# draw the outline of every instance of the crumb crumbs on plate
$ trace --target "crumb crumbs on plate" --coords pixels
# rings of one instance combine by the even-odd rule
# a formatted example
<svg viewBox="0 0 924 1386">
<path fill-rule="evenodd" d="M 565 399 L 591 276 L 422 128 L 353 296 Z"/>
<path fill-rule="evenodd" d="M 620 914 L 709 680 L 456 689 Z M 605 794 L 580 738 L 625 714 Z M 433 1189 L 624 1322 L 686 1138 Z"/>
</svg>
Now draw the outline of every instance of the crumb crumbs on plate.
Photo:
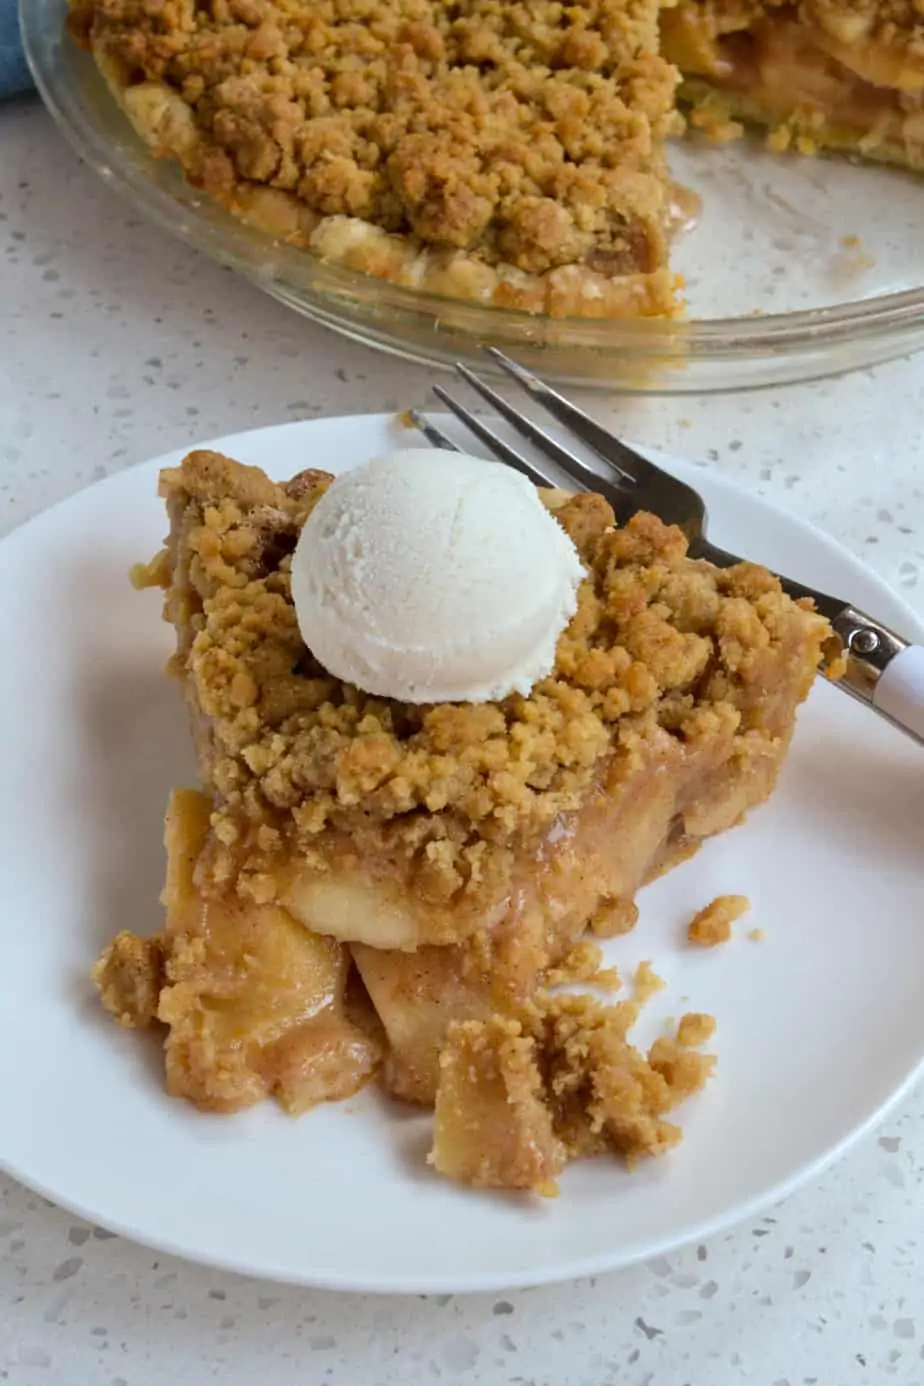
<svg viewBox="0 0 924 1386">
<path fill-rule="evenodd" d="M 758 927 L 755 927 L 748 931 L 748 935 L 747 936 L 750 941 L 757 942 L 763 941 L 765 938 L 765 933 L 763 929 Z"/>
<path fill-rule="evenodd" d="M 731 939 L 731 925 L 750 910 L 750 902 L 747 896 L 740 895 L 721 895 L 716 897 L 693 917 L 687 928 L 687 936 L 690 943 L 703 947 L 714 947 Z"/>
<path fill-rule="evenodd" d="M 649 960 L 642 960 L 636 969 L 633 980 L 635 1001 L 639 1006 L 644 1005 L 658 992 L 665 988 L 666 984 L 665 980 L 655 973 Z"/>
<path fill-rule="evenodd" d="M 596 910 L 590 921 L 589 927 L 596 936 L 602 938 L 611 938 L 631 932 L 636 926 L 639 916 L 638 906 L 632 901 L 622 900 L 608 900 Z"/>
<path fill-rule="evenodd" d="M 682 1016 L 678 1026 L 676 1035 L 677 1043 L 684 1047 L 695 1048 L 711 1039 L 716 1029 L 716 1020 L 711 1014 L 696 1012 L 688 1012 Z"/>
</svg>

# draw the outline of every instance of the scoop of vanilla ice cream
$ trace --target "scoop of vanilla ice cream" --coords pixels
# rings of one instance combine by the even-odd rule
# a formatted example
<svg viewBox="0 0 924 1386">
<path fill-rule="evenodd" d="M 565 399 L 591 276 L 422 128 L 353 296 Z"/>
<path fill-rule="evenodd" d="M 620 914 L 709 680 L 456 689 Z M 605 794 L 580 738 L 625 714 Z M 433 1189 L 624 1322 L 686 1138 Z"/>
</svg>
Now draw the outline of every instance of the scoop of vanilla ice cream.
<svg viewBox="0 0 924 1386">
<path fill-rule="evenodd" d="M 553 668 L 557 640 L 575 610 L 583 569 L 573 542 L 542 504 L 534 487 L 521 475 L 502 465 L 458 453 L 412 448 L 384 455 L 338 477 L 308 517 L 292 559 L 291 588 L 300 630 L 307 646 L 328 672 L 370 693 L 412 703 L 496 700 L 516 691 L 524 694 Z"/>
</svg>

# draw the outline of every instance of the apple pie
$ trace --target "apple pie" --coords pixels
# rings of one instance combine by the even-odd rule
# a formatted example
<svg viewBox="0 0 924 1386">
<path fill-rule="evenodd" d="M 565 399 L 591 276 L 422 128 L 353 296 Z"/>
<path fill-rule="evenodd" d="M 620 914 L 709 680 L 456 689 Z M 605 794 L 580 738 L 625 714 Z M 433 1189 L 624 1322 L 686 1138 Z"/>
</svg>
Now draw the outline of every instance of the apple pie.
<svg viewBox="0 0 924 1386">
<path fill-rule="evenodd" d="M 555 667 L 530 693 L 481 704 L 412 705 L 369 695 L 331 676 L 302 642 L 290 592 L 291 557 L 303 524 L 332 478 L 309 470 L 283 484 L 214 452 L 198 451 L 160 477 L 171 529 L 163 551 L 133 574 L 137 585 L 164 588 L 164 617 L 177 631 L 171 669 L 185 690 L 202 790 L 176 790 L 167 809 L 165 927 L 153 940 L 120 933 L 95 967 L 104 1005 L 125 1025 L 163 1027 L 168 1090 L 208 1110 L 231 1111 L 272 1095 L 292 1112 L 353 1092 L 375 1072 L 391 1095 L 437 1109 L 436 1165 L 469 1182 L 549 1189 L 566 1158 L 607 1149 L 629 1160 L 667 1148 L 679 1134 L 664 1115 L 709 1076 L 711 1060 L 664 1039 L 644 1056 L 626 1038 L 644 992 L 611 1005 L 553 991 L 557 981 L 596 976 L 600 958 L 592 939 L 622 934 L 635 923 L 634 895 L 644 883 L 692 854 L 703 839 L 731 827 L 771 793 L 792 734 L 797 707 L 809 690 L 832 632 L 808 603 L 792 603 L 769 572 L 749 562 L 724 571 L 688 557 L 682 532 L 643 512 L 620 528 L 602 496 L 542 493 L 586 569 L 575 614 L 559 639 Z"/>
<path fill-rule="evenodd" d="M 166 0 L 70 0 L 69 32 L 89 51 L 136 130 L 157 155 L 176 159 L 191 183 L 270 235 L 333 262 L 428 293 L 554 316 L 622 317 L 673 316 L 681 311 L 681 283 L 669 267 L 670 234 L 679 206 L 667 172 L 666 141 L 684 126 L 677 99 L 696 125 L 718 135 L 740 132 L 738 119 L 768 127 L 773 148 L 837 149 L 918 169 L 924 167 L 924 18 L 917 0 L 590 0 L 567 6 L 552 0 Z"/>
<path fill-rule="evenodd" d="M 794 147 L 804 154 L 827 148 L 918 170 L 924 169 L 924 13 L 914 0 L 781 0 L 682 0 L 661 13 L 661 52 L 683 72 L 682 98 L 693 105 L 693 123 L 720 131 L 733 119 L 769 128 L 769 147 L 779 151 Z"/>
</svg>

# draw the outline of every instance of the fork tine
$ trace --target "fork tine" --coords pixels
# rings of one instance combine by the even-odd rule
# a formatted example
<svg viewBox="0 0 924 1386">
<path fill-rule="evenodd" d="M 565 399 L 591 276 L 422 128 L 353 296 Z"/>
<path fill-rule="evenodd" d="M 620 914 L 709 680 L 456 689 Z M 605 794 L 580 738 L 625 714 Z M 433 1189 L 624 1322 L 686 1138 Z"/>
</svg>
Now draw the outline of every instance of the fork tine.
<svg viewBox="0 0 924 1386">
<path fill-rule="evenodd" d="M 545 431 L 516 409 L 504 398 L 463 363 L 457 361 L 454 368 L 470 386 L 474 389 L 506 419 L 519 434 L 527 439 L 562 469 L 566 476 L 582 488 L 599 489 L 601 482 L 599 474 L 567 450 Z"/>
<path fill-rule="evenodd" d="M 535 467 L 501 439 L 477 417 L 460 404 L 439 385 L 433 385 L 433 392 L 500 461 L 520 472 L 537 487 L 547 488 L 555 485 Z"/>
<path fill-rule="evenodd" d="M 429 421 L 417 409 L 410 409 L 407 415 L 411 422 L 433 447 L 440 450 L 453 451 L 460 451 L 457 445 L 445 435 L 442 431 Z"/>
<path fill-rule="evenodd" d="M 646 459 L 628 447 L 583 411 L 526 369 L 497 349 L 491 346 L 484 348 L 495 362 L 537 401 L 612 467 L 618 471 L 628 480 L 637 483 L 655 474 L 656 470 Z"/>
</svg>

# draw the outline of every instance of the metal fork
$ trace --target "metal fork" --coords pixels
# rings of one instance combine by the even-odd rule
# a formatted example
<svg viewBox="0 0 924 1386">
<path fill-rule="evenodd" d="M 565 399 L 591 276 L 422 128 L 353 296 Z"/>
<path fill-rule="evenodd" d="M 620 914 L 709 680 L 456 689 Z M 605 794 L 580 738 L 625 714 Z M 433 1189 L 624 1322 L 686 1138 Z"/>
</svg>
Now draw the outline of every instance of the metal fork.
<svg viewBox="0 0 924 1386">
<path fill-rule="evenodd" d="M 620 524 L 639 511 L 649 511 L 684 531 L 691 556 L 724 568 L 741 562 L 742 558 L 712 543 L 706 536 L 707 510 L 699 491 L 623 443 L 582 410 L 528 370 L 495 348 L 486 349 L 497 365 L 537 403 L 605 464 L 608 474 L 601 475 L 462 363 L 455 363 L 459 374 L 545 461 L 553 464 L 577 489 L 599 492 L 611 503 Z M 864 703 L 924 746 L 924 647 L 915 645 L 846 601 L 777 574 L 785 592 L 795 599 L 811 598 L 817 610 L 828 619 L 846 654 L 847 670 L 835 685 Z M 515 448 L 439 385 L 432 387 L 440 400 L 499 461 L 518 470 L 539 487 L 560 484 L 555 476 Z M 410 418 L 434 447 L 458 451 L 457 445 L 432 421 L 412 409 Z"/>
</svg>

